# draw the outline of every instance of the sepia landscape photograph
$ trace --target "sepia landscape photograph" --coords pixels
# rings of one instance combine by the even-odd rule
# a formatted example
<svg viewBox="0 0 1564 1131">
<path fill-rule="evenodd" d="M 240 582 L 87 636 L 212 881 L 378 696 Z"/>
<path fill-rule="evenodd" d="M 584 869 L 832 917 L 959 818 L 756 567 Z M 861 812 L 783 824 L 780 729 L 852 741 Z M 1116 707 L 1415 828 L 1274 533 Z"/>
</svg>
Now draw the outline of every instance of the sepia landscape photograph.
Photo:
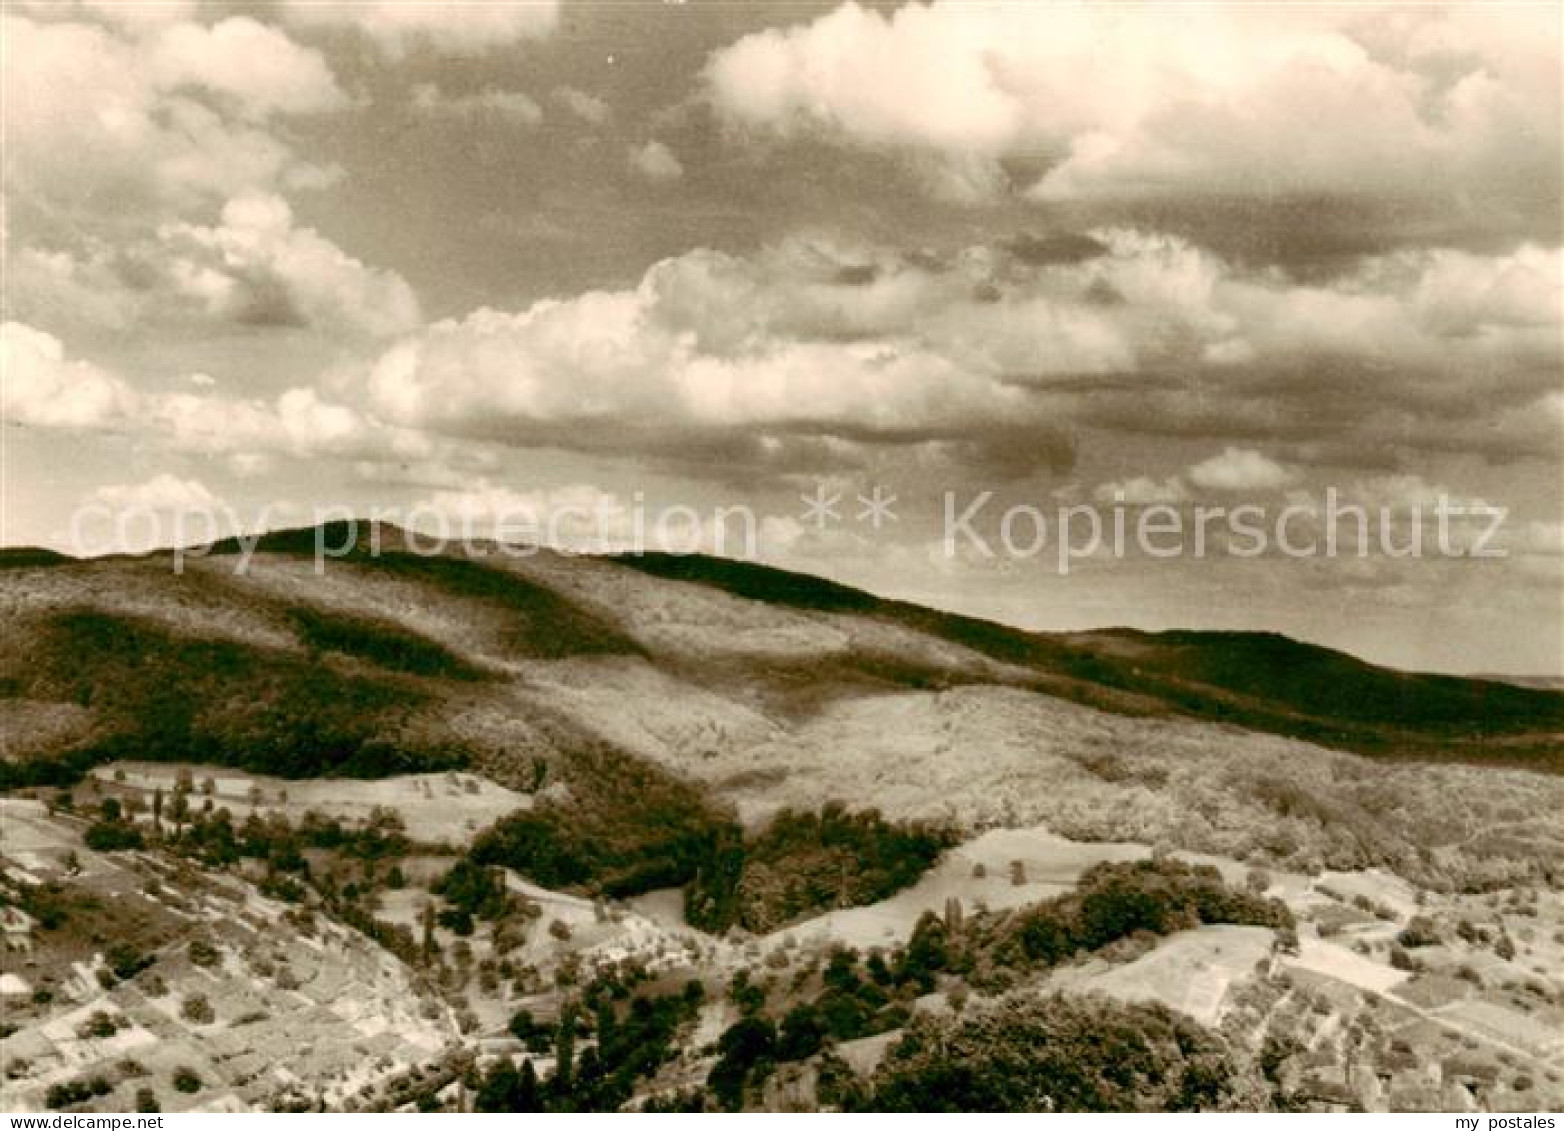
<svg viewBox="0 0 1564 1131">
<path fill-rule="evenodd" d="M 162 1127 L 162 1113 L 887 1113 L 1439 1113 L 1442 1131 L 1551 1128 L 1564 1104 L 1564 6 L 1550 2 L 1135 3 L 1097 0 L 0 0 L 0 1109 L 8 1127 Z"/>
</svg>

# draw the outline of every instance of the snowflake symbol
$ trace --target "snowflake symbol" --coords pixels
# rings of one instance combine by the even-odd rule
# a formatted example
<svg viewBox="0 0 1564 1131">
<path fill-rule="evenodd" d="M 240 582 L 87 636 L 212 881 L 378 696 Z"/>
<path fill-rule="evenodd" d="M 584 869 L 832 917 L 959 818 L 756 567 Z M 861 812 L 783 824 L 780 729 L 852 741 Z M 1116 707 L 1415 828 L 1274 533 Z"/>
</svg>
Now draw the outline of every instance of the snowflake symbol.
<svg viewBox="0 0 1564 1131">
<path fill-rule="evenodd" d="M 798 496 L 805 505 L 802 514 L 802 520 L 813 525 L 820 530 L 824 530 L 828 524 L 841 521 L 841 517 L 836 508 L 842 498 L 841 492 L 830 492 L 824 482 L 818 481 L 813 495 Z"/>
<path fill-rule="evenodd" d="M 858 494 L 857 499 L 861 506 L 856 519 L 861 522 L 868 521 L 877 531 L 886 522 L 896 522 L 898 518 L 893 509 L 899 498 L 877 483 L 869 496 Z"/>
</svg>

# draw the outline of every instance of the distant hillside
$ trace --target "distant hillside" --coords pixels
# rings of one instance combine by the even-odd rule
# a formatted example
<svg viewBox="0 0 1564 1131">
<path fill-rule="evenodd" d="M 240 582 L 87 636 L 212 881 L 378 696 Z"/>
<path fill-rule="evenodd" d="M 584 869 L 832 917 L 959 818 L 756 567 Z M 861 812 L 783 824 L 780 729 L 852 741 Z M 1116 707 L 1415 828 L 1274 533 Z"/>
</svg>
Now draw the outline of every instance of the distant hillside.
<svg viewBox="0 0 1564 1131">
<path fill-rule="evenodd" d="M 1498 674 L 1492 673 L 1478 673 L 1470 676 L 1470 679 L 1504 683 L 1526 688 L 1548 690 L 1564 691 L 1564 676 Z"/>
<path fill-rule="evenodd" d="M 699 583 L 752 600 L 808 610 L 883 618 L 955 642 L 1002 662 L 1027 667 L 1045 679 L 1068 678 L 1045 686 L 1049 692 L 1112 710 L 1116 704 L 1112 691 L 1132 693 L 1138 710 L 1153 702 L 1170 711 L 1371 754 L 1508 763 L 1564 772 L 1564 692 L 1488 680 L 1402 672 L 1371 665 L 1350 655 L 1271 633 L 1178 631 L 1147 633 L 1125 628 L 1064 635 L 1030 632 L 991 622 L 886 599 L 823 579 L 749 563 L 699 556 L 647 554 L 615 556 L 614 561 L 659 577 Z"/>
<path fill-rule="evenodd" d="M 1244 748 L 1244 730 L 1379 756 L 1564 770 L 1564 693 L 1498 682 L 1396 672 L 1273 634 L 1109 631 L 1069 634 L 1037 633 L 896 601 L 806 575 L 704 556 L 575 557 L 550 552 L 427 556 L 411 552 L 401 530 L 361 525 L 355 550 L 315 573 L 315 539 L 342 546 L 346 527 L 275 532 L 262 538 L 244 575 L 235 575 L 237 541 L 221 543 L 176 574 L 168 554 L 76 561 L 43 551 L 10 551 L 0 576 L 6 630 L 0 644 L 0 785 L 67 781 L 88 766 L 112 757 L 219 762 L 290 776 L 374 775 L 468 764 L 522 790 L 562 779 L 581 797 L 610 798 L 627 759 L 660 774 L 712 776 L 717 793 L 775 803 L 821 803 L 798 768 L 828 741 L 859 751 L 905 732 L 908 747 L 951 742 L 924 728 L 970 724 L 937 718 L 969 700 L 996 703 L 977 742 L 1022 750 L 1039 743 L 1099 767 L 1104 726 L 1150 748 L 1197 741 L 1210 750 Z M 1173 719 L 1225 725 L 1200 732 L 1167 729 Z M 955 746 L 951 766 L 987 748 Z"/>
<path fill-rule="evenodd" d="M 37 547 L 0 547 L 0 570 L 30 568 L 41 568 L 53 565 L 66 563 L 75 560 L 68 556 L 49 549 Z"/>
</svg>

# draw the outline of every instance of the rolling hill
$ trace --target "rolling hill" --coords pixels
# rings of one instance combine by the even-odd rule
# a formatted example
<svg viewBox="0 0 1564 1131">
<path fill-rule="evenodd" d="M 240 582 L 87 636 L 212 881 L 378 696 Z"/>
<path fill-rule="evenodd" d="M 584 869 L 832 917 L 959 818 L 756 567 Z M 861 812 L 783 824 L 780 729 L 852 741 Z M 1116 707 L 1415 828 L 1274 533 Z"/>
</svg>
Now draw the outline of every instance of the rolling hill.
<svg viewBox="0 0 1564 1131">
<path fill-rule="evenodd" d="M 1038 633 L 891 600 L 825 580 L 750 563 L 700 556 L 425 556 L 410 552 L 396 528 L 365 526 L 358 548 L 317 577 L 310 568 L 317 530 L 285 531 L 263 537 L 246 574 L 235 576 L 237 542 L 220 543 L 176 575 L 166 554 L 78 561 L 41 551 L 8 549 L 0 577 L 7 627 L 0 663 L 10 781 L 49 777 L 125 752 L 220 761 L 287 774 L 383 774 L 517 752 L 517 745 L 552 759 L 584 739 L 568 716 L 517 708 L 517 696 L 550 680 L 550 668 L 572 666 L 582 680 L 660 682 L 758 734 L 816 719 L 827 704 L 868 694 L 980 687 L 1014 689 L 1123 716 L 1183 718 L 1225 724 L 1375 756 L 1514 765 L 1554 773 L 1564 770 L 1564 693 L 1494 681 L 1400 672 L 1271 633 L 1107 630 L 1067 634 Z M 63 716 L 76 724 L 30 732 L 28 720 Z M 334 545 L 344 531 L 321 532 Z"/>
<path fill-rule="evenodd" d="M 6 633 L 0 649 L 0 784 L 12 788 L 68 785 L 93 765 L 120 758 L 223 765 L 286 777 L 376 777 L 465 766 L 513 789 L 556 799 L 547 835 L 616 844 L 617 875 L 676 877 L 734 820 L 751 826 L 783 807 L 813 809 L 835 798 L 970 829 L 1044 822 L 1072 837 L 1162 840 L 1192 849 L 1428 871 L 1443 828 L 1470 829 L 1564 769 L 1564 694 L 1489 681 L 1396 672 L 1269 633 L 1037 633 L 895 601 L 798 573 L 707 557 L 581 557 L 479 545 L 468 556 L 415 554 L 395 527 L 363 528 L 355 550 L 316 573 L 313 529 L 267 535 L 241 573 L 238 543 L 219 544 L 176 574 L 168 553 L 79 561 L 13 550 L 0 579 Z M 1526 829 L 1477 852 L 1476 866 L 1517 867 L 1535 847 Z"/>
<path fill-rule="evenodd" d="M 1369 664 L 1347 654 L 1265 632 L 1141 631 L 1123 628 L 1072 634 L 1031 633 L 992 622 L 890 600 L 817 578 L 752 564 L 708 557 L 647 554 L 615 558 L 620 563 L 658 577 L 708 585 L 747 599 L 803 610 L 879 618 L 967 647 L 990 658 L 1035 672 L 1039 689 L 1110 709 L 1157 709 L 1295 737 L 1371 754 L 1513 762 L 1556 772 L 1564 768 L 1564 700 L 1556 692 L 1498 681 L 1396 671 Z"/>
<path fill-rule="evenodd" d="M 1557 1031 L 1556 984 L 1530 975 L 1558 967 L 1558 886 L 1564 879 L 1564 694 L 1501 683 L 1396 672 L 1266 633 L 1025 632 L 758 565 L 697 557 L 592 558 L 488 545 L 427 557 L 386 526 L 317 572 L 314 530 L 287 531 L 176 563 L 168 553 L 78 561 L 20 550 L 0 557 L 0 906 L 33 931 L 34 951 L 5 951 L 3 971 L 37 988 L 0 1042 L 13 1106 L 172 1105 L 462 1106 L 460 1080 L 478 1065 L 480 1108 L 530 1109 L 505 1056 L 574 1040 L 577 1015 L 597 1026 L 593 1057 L 660 1050 L 605 1091 L 581 1061 L 585 1108 L 680 1102 L 676 1089 L 720 1087 L 750 1107 L 923 1105 L 922 1033 L 948 1036 L 960 1072 L 1004 1046 L 984 1027 L 1077 1026 L 1083 1063 L 1100 1064 L 1103 1025 L 1177 1069 L 1187 1045 L 1257 1106 L 1336 1101 L 1263 1079 L 1253 1052 L 1281 1033 L 1316 1067 L 1433 1057 L 1450 1039 L 1508 1073 L 1504 1103 L 1526 1106 Z M 749 1079 L 738 1040 L 773 1024 L 784 1062 L 773 1080 Z M 827 1070 L 858 1097 L 815 1089 L 810 1072 Z M 1372 1029 L 1383 1036 L 1368 1053 L 1338 1034 Z M 621 974 L 637 1000 L 605 1013 Z M 1293 976 L 1333 995 L 1300 997 Z M 1413 1009 L 1444 1008 L 1431 1029 Z"/>
</svg>

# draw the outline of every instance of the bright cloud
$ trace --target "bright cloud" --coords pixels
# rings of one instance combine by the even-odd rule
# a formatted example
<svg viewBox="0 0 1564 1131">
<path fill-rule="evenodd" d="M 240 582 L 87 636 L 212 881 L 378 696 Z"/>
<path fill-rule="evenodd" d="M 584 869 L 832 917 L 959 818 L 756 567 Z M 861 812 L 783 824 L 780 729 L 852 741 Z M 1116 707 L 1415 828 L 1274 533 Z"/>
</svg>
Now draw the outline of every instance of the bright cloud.
<svg viewBox="0 0 1564 1131">
<path fill-rule="evenodd" d="M 453 4 L 415 0 L 360 0 L 351 4 L 325 0 L 287 0 L 282 9 L 288 21 L 300 27 L 348 28 L 368 38 L 388 58 L 399 61 L 421 46 L 449 56 L 478 56 L 498 48 L 549 35 L 558 24 L 559 4 L 553 0 L 532 0 L 522 3 Z"/>
<path fill-rule="evenodd" d="M 257 193 L 235 198 L 223 207 L 219 224 L 212 226 L 181 224 L 166 226 L 159 234 L 171 257 L 163 267 L 174 290 L 215 316 L 254 324 L 325 325 L 371 336 L 393 334 L 410 329 L 419 322 L 418 303 L 410 287 L 394 272 L 370 268 L 309 228 L 295 227 L 288 203 L 276 195 Z"/>
<path fill-rule="evenodd" d="M 1188 479 L 1196 486 L 1208 490 L 1230 492 L 1249 492 L 1275 490 L 1286 485 L 1295 478 L 1292 472 L 1257 451 L 1230 447 L 1219 454 L 1190 467 L 1187 472 Z"/>
<path fill-rule="evenodd" d="M 237 113 L 257 121 L 277 113 L 289 114 L 308 113 L 341 108 L 347 101 L 322 55 L 292 43 L 280 30 L 237 16 L 209 26 L 177 22 L 158 31 L 150 43 L 145 43 L 147 73 L 156 89 L 174 91 L 184 87 L 198 87 L 227 99 Z"/>
<path fill-rule="evenodd" d="M 997 159 L 1017 153 L 1040 157 L 1046 167 L 1025 188 L 1039 200 L 1235 195 L 1324 194 L 1399 198 L 1478 191 L 1491 202 L 1556 200 L 1560 165 L 1559 26 L 1544 9 L 1466 7 L 1373 13 L 1349 8 L 1128 7 L 1113 5 L 973 5 L 940 0 L 883 14 L 849 3 L 807 24 L 749 34 L 714 56 L 705 74 L 709 98 L 720 113 L 736 127 L 790 135 L 815 134 L 869 146 L 941 155 L 949 178 L 988 188 L 1007 182 Z"/>
<path fill-rule="evenodd" d="M 67 358 L 62 343 L 55 337 L 21 323 L 7 322 L 0 330 L 0 369 L 4 374 L 0 412 L 6 422 L 49 428 L 93 428 L 116 422 L 134 410 L 136 395 L 122 379 L 88 362 Z"/>
<path fill-rule="evenodd" d="M 1020 451 L 1061 429 L 1129 413 L 1142 421 L 1236 436 L 1273 418 L 1278 394 L 1296 401 L 1303 419 L 1340 420 L 1343 439 L 1379 428 L 1416 440 L 1405 419 L 1367 421 L 1382 398 L 1374 385 L 1298 378 L 1299 365 L 1317 364 L 1324 373 L 1386 367 L 1424 385 L 1431 422 L 1474 370 L 1485 374 L 1485 413 L 1494 402 L 1542 395 L 1538 376 L 1560 362 L 1559 309 L 1546 309 L 1558 256 L 1529 248 L 1476 263 L 1462 277 L 1493 279 L 1489 286 L 1449 287 L 1444 255 L 1379 258 L 1332 284 L 1290 284 L 1268 273 L 1243 270 L 1177 239 L 1106 229 L 1090 237 L 1099 255 L 1033 266 L 1008 247 L 973 247 L 938 261 L 905 258 L 884 248 L 795 239 L 746 258 L 700 250 L 655 264 L 634 289 L 546 301 L 514 314 L 487 310 L 437 324 L 386 353 L 367 373 L 367 394 L 379 413 L 404 425 L 530 443 L 546 434 L 589 447 L 596 427 L 657 448 L 683 435 L 769 430 L 793 443 L 807 435 L 888 442 L 947 440 Z M 1205 489 L 1267 489 L 1285 484 L 1288 473 L 1257 453 L 1235 447 L 1190 471 L 1187 481 Z M 1177 493 L 1167 484 L 1132 483 L 1138 495 Z M 1169 371 L 1196 379 L 1170 385 Z"/>
<path fill-rule="evenodd" d="M 102 27 L 69 21 L 43 23 L 7 14 L 3 37 L 6 78 L 7 188 L 58 210 L 88 209 L 93 201 L 116 199 L 119 212 L 160 203 L 183 204 L 264 186 L 315 185 L 329 180 L 330 169 L 301 160 L 268 122 L 276 115 L 321 112 L 341 107 L 346 99 L 320 55 L 245 17 L 232 17 L 210 26 L 166 22 L 138 37 L 125 39 Z"/>
</svg>

